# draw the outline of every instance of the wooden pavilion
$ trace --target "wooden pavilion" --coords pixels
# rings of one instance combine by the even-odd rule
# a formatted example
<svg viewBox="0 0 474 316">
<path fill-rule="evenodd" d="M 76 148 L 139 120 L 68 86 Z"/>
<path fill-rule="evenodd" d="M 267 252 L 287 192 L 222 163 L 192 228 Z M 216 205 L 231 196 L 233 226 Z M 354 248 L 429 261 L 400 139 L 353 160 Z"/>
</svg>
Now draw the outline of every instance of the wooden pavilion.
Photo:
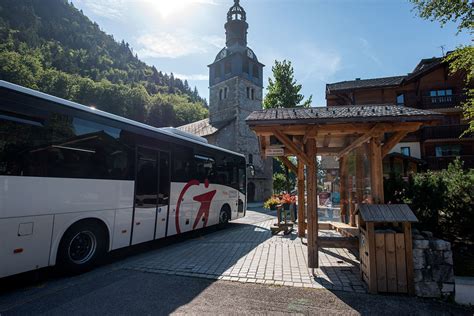
<svg viewBox="0 0 474 316">
<path fill-rule="evenodd" d="M 422 125 L 430 125 L 441 118 L 439 113 L 395 105 L 372 105 L 356 106 L 344 106 L 309 108 L 283 108 L 255 111 L 245 120 L 250 128 L 258 135 L 262 156 L 279 156 L 286 166 L 297 174 L 298 204 L 298 236 L 304 237 L 307 229 L 308 261 L 308 268 L 315 268 L 319 267 L 318 254 L 317 172 L 316 156 L 334 156 L 339 160 L 341 208 L 341 220 L 346 223 L 346 216 L 349 210 L 349 224 L 356 227 L 355 214 L 355 204 L 346 202 L 349 200 L 348 184 L 354 177 L 358 187 L 357 203 L 384 203 L 382 158 L 409 133 L 417 131 Z M 348 173 L 349 167 L 348 156 L 358 150 L 363 154 L 356 156 L 354 174 L 349 180 Z M 298 157 L 296 166 L 289 160 L 288 156 Z M 362 172 L 367 169 L 367 178 Z M 308 196 L 305 202 L 305 190 Z"/>
</svg>

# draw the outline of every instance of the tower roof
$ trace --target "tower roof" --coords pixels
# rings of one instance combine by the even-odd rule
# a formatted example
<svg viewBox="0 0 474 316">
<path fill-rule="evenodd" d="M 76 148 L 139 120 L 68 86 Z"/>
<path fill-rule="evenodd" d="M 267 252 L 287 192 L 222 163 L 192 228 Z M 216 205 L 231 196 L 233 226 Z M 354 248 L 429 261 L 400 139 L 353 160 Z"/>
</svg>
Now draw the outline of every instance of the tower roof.
<svg viewBox="0 0 474 316">
<path fill-rule="evenodd" d="M 246 13 L 244 9 L 240 6 L 240 1 L 238 0 L 234 0 L 234 5 L 231 7 L 230 8 L 227 14 L 227 21 L 237 20 L 246 21 Z"/>
</svg>

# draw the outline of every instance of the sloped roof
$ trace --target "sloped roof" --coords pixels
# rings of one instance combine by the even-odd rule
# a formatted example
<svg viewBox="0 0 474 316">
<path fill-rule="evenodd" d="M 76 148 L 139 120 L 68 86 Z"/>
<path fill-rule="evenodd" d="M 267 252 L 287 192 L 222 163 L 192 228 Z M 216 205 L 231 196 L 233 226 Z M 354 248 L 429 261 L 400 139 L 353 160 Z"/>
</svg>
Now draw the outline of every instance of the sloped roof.
<svg viewBox="0 0 474 316">
<path fill-rule="evenodd" d="M 428 121 L 441 118 L 441 114 L 436 112 L 395 105 L 389 104 L 383 104 L 381 105 L 352 105 L 325 107 L 295 108 L 283 108 L 254 111 L 248 116 L 246 120 L 249 125 L 255 125 L 259 123 L 272 124 L 314 124 L 335 123 L 358 122 L 386 122 L 401 121 L 405 122 L 410 121 Z"/>
<path fill-rule="evenodd" d="M 360 204 L 355 213 L 359 213 L 362 218 L 365 222 L 418 222 L 418 220 L 408 205 L 404 204 Z"/>
<path fill-rule="evenodd" d="M 198 121 L 192 123 L 177 127 L 177 129 L 190 133 L 203 137 L 209 136 L 214 134 L 220 129 L 228 125 L 233 119 L 220 122 L 216 124 L 211 124 L 209 118 L 208 118 Z"/>
<path fill-rule="evenodd" d="M 443 58 L 438 57 L 434 57 L 432 58 L 426 59 L 422 59 L 415 68 L 412 73 L 409 74 L 406 78 L 407 81 L 410 80 L 417 78 L 422 75 L 434 69 L 443 64 Z"/>
<path fill-rule="evenodd" d="M 334 83 L 326 84 L 326 90 L 330 92 L 333 91 L 338 91 L 356 89 L 366 88 L 381 87 L 396 86 L 402 83 L 406 76 L 393 76 L 389 77 L 366 79 L 359 79 Z"/>
<path fill-rule="evenodd" d="M 386 87 L 397 86 L 401 84 L 405 81 L 413 80 L 426 73 L 436 68 L 444 63 L 444 59 L 441 57 L 434 57 L 432 58 L 422 59 L 417 65 L 412 72 L 407 75 L 401 76 L 395 76 L 378 78 L 364 79 L 360 79 L 338 82 L 334 83 L 330 83 L 326 85 L 326 91 L 330 93 L 330 92 L 369 88 Z"/>
</svg>

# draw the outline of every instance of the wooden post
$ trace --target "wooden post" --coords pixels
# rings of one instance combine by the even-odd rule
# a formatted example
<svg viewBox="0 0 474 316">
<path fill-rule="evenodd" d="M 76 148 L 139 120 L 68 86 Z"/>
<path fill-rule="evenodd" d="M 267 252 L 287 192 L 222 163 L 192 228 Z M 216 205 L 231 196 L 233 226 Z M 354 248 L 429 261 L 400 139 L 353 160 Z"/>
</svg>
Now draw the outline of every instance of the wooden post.
<svg viewBox="0 0 474 316">
<path fill-rule="evenodd" d="M 381 144 L 378 137 L 372 137 L 369 144 L 370 160 L 371 190 L 374 204 L 384 204 L 383 176 L 383 170 L 381 148 Z"/>
<path fill-rule="evenodd" d="M 316 153 L 316 140 L 312 138 L 307 140 L 306 149 L 306 156 L 308 157 L 307 174 L 307 199 L 308 197 L 307 206 L 308 228 L 308 268 L 316 268 L 319 266 L 318 257 L 318 224 L 317 201 L 317 196 Z"/>
<path fill-rule="evenodd" d="M 403 228 L 405 241 L 406 261 L 407 277 L 408 295 L 415 295 L 414 276 L 414 266 L 413 259 L 412 238 L 412 234 L 411 223 L 407 222 L 403 222 Z"/>
<path fill-rule="evenodd" d="M 369 260 L 368 264 L 369 276 L 368 285 L 369 289 L 369 293 L 375 294 L 378 292 L 377 287 L 377 278 L 376 255 L 375 232 L 374 222 L 367 222 L 367 240 L 369 251 Z"/>
<path fill-rule="evenodd" d="M 357 206 L 361 204 L 363 200 L 364 186 L 364 158 L 360 147 L 355 150 L 356 168 L 355 172 L 356 178 L 355 176 L 356 188 L 356 200 Z M 350 224 L 353 228 L 356 226 L 355 215 L 355 206 L 351 208 L 350 219 Z"/>
<path fill-rule="evenodd" d="M 304 163 L 298 159 L 297 169 L 298 167 L 297 178 L 298 200 L 297 210 L 298 214 L 298 237 L 305 237 L 306 222 L 305 209 L 305 186 L 304 167 Z"/>
<path fill-rule="evenodd" d="M 340 191 L 340 200 L 341 218 L 341 222 L 346 223 L 346 219 L 348 204 L 347 206 L 348 201 L 347 188 L 347 160 L 346 156 L 344 156 L 339 159 L 339 163 Z"/>
</svg>

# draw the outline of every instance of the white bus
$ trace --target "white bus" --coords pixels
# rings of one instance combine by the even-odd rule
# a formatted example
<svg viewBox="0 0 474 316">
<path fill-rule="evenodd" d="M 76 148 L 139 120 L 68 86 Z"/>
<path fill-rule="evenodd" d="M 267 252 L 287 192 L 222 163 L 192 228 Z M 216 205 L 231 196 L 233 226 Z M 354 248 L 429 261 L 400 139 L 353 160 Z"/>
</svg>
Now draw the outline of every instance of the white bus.
<svg viewBox="0 0 474 316">
<path fill-rule="evenodd" d="M 156 128 L 0 80 L 0 278 L 47 266 L 60 265 L 68 271 L 81 272 L 91 268 L 103 254 L 109 251 L 226 222 L 245 215 L 246 161 L 243 155 L 207 144 L 205 139 L 170 128 Z"/>
</svg>

